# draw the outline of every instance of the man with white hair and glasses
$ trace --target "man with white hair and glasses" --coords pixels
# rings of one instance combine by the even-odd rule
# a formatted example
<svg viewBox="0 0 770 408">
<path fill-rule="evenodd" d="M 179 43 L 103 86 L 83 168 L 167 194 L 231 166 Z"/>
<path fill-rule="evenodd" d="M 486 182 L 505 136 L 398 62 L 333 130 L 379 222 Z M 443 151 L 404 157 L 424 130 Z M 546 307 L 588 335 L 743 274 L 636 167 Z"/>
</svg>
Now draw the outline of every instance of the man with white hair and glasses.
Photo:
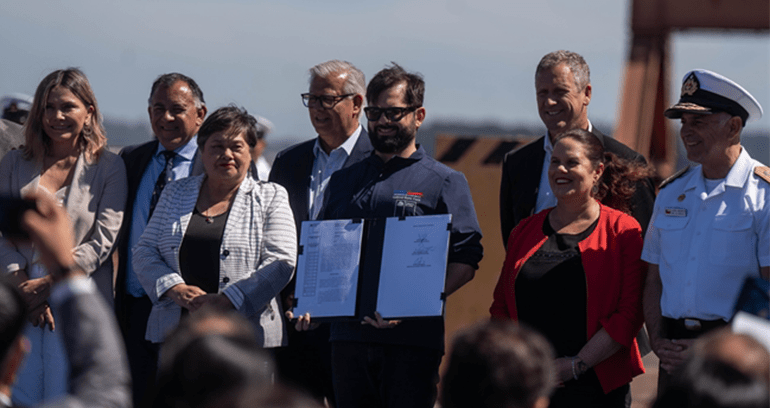
<svg viewBox="0 0 770 408">
<path fill-rule="evenodd" d="M 330 60 L 310 68 L 309 91 L 300 95 L 303 103 L 308 109 L 311 123 L 317 133 L 317 137 L 290 147 L 278 154 L 274 161 L 269 180 L 278 183 L 287 189 L 299 236 L 302 221 L 317 219 L 324 200 L 325 191 L 332 173 L 358 162 L 369 156 L 373 150 L 367 131 L 359 124 L 359 118 L 363 110 L 366 85 L 364 74 L 351 63 L 338 60 Z M 279 377 L 293 385 L 298 386 L 322 402 L 325 396 L 330 405 L 335 406 L 331 378 L 329 326 L 323 325 L 312 331 L 296 332 L 290 324 L 289 328 L 289 346 L 278 351 L 276 357 Z M 292 308 L 295 283 L 293 279 L 281 294 L 286 311 Z"/>
</svg>

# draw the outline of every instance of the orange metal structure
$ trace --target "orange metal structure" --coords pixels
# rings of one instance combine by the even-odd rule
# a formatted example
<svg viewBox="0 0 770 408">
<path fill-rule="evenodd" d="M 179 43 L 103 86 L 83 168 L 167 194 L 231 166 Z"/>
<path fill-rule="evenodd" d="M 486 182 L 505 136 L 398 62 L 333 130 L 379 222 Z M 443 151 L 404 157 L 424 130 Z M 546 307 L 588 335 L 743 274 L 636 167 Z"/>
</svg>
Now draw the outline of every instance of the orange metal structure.
<svg viewBox="0 0 770 408">
<path fill-rule="evenodd" d="M 695 29 L 706 29 L 745 30 L 767 32 L 770 28 L 770 0 L 633 0 L 631 7 L 631 27 L 633 32 L 622 92 L 622 102 L 616 121 L 614 136 L 623 143 L 646 156 L 657 169 L 659 175 L 666 177 L 675 171 L 676 149 L 675 133 L 670 128 L 663 115 L 665 108 L 669 106 L 668 93 L 671 82 L 669 45 L 670 35 L 674 30 Z"/>
</svg>

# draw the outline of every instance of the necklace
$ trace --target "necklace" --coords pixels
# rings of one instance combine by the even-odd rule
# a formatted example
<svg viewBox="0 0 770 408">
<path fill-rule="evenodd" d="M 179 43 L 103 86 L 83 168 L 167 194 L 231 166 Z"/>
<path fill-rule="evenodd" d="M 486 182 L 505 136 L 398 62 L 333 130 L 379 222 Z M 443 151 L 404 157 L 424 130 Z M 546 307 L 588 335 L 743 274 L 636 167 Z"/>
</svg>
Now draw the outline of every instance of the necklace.
<svg viewBox="0 0 770 408">
<path fill-rule="evenodd" d="M 201 211 L 198 207 L 198 211 L 200 215 L 204 217 L 205 222 L 208 224 L 212 224 L 216 218 L 222 215 L 226 212 L 227 212 L 228 208 L 225 208 L 225 210 L 217 214 L 212 214 L 208 215 L 203 211 Z"/>
<path fill-rule="evenodd" d="M 201 192 L 196 208 L 200 214 L 204 217 L 204 219 L 207 224 L 212 224 L 215 218 L 220 216 L 228 212 L 234 198 L 236 194 L 232 194 L 225 200 L 218 201 L 211 204 L 210 193 L 207 187 L 209 185 L 207 184 L 202 187 Z M 216 208 L 220 209 L 217 213 L 211 214 L 212 210 Z M 204 206 L 206 206 L 206 211 L 204 212 L 199 209 Z M 208 178 L 204 183 L 208 183 Z M 209 211 L 209 215 L 205 213 Z"/>
</svg>

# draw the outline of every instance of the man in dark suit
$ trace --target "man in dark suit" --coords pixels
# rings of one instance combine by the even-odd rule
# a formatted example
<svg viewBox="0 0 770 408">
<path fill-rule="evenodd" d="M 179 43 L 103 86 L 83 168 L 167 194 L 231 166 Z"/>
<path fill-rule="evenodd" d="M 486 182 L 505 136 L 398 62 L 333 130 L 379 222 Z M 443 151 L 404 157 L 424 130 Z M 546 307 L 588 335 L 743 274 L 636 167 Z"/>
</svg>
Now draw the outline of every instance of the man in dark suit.
<svg viewBox="0 0 770 408">
<path fill-rule="evenodd" d="M 47 194 L 38 194 L 29 198 L 37 200 L 36 211 L 29 210 L 23 217 L 23 222 L 54 282 L 48 302 L 57 309 L 57 330 L 62 330 L 62 337 L 69 364 L 68 394 L 47 406 L 66 407 L 131 407 L 131 401 L 128 369 L 122 343 L 114 317 L 93 283 L 75 264 L 72 254 L 73 233 L 71 223 L 66 211 Z M 29 345 L 21 333 L 26 321 L 26 303 L 9 276 L 0 276 L 0 407 L 12 407 L 10 391 L 17 371 L 20 366 Z"/>
<path fill-rule="evenodd" d="M 500 211 L 503 242 L 506 246 L 511 231 L 521 220 L 542 210 L 556 205 L 556 200 L 551 190 L 547 176 L 553 139 L 562 133 L 573 128 L 579 128 L 592 132 L 602 143 L 606 150 L 624 159 L 645 162 L 644 157 L 612 138 L 604 135 L 592 125 L 587 116 L 587 110 L 592 94 L 589 68 L 583 57 L 576 53 L 562 50 L 544 55 L 536 70 L 535 81 L 538 109 L 540 117 L 547 129 L 546 135 L 527 145 L 506 154 L 503 164 L 500 197 Z M 636 184 L 632 214 L 642 227 L 645 232 L 652 212 L 655 195 L 652 180 L 646 179 Z"/>
<path fill-rule="evenodd" d="M 171 73 L 158 76 L 151 89 L 148 111 L 152 128 L 156 139 L 143 144 L 124 148 L 121 155 L 125 163 L 128 176 L 128 198 L 118 246 L 119 255 L 119 265 L 116 283 L 116 311 L 126 344 L 133 382 L 134 405 L 141 406 L 146 389 L 153 383 L 157 369 L 158 347 L 145 339 L 146 326 L 152 304 L 136 278 L 131 262 L 131 250 L 136 244 L 145 228 L 162 189 L 167 182 L 202 173 L 202 165 L 198 159 L 196 135 L 205 117 L 207 111 L 202 92 L 193 79 L 178 73 Z"/>
<path fill-rule="evenodd" d="M 373 149 L 367 133 L 359 123 L 359 118 L 363 109 L 366 84 L 364 74 L 349 62 L 333 60 L 316 65 L 310 69 L 310 92 L 302 94 L 303 102 L 308 109 L 311 122 L 319 136 L 288 148 L 277 155 L 273 164 L 269 180 L 278 183 L 287 189 L 299 236 L 302 221 L 316 219 L 324 201 L 324 192 L 331 176 L 334 172 L 358 162 L 369 156 Z M 289 346 L 277 352 L 278 371 L 283 380 L 303 388 L 322 403 L 324 396 L 333 407 L 334 401 L 331 379 L 331 369 L 328 325 L 323 325 L 317 329 L 305 332 L 296 332 L 290 324 L 289 329 Z M 295 282 L 294 278 L 282 293 L 286 310 L 291 309 Z"/>
</svg>

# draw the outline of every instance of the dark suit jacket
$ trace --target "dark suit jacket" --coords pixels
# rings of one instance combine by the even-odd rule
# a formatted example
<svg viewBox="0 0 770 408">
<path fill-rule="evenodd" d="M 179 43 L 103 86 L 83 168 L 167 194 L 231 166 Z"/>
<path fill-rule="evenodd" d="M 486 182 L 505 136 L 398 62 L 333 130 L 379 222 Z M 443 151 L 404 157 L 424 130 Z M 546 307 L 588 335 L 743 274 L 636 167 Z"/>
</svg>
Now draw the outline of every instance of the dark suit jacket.
<svg viewBox="0 0 770 408">
<path fill-rule="evenodd" d="M 126 291 L 127 258 L 132 255 L 129 247 L 129 236 L 132 223 L 134 202 L 137 196 L 138 189 L 145 171 L 158 147 L 158 140 L 153 140 L 144 144 L 129 146 L 121 150 L 120 155 L 124 161 L 126 168 L 128 188 L 128 192 L 123 221 L 119 235 L 117 247 L 119 255 L 118 271 L 115 286 L 115 308 L 119 323 L 124 330 L 128 311 L 125 310 L 124 298 Z M 197 152 L 193 162 L 192 175 L 200 174 L 203 170 Z"/>
<path fill-rule="evenodd" d="M 503 162 L 500 196 L 500 206 L 501 228 L 504 243 L 507 247 L 507 241 L 512 229 L 525 218 L 533 215 L 541 179 L 543 162 L 545 158 L 544 143 L 545 135 L 535 141 L 520 148 L 507 153 Z M 655 195 L 654 185 L 651 179 L 646 179 L 638 183 L 633 199 L 634 203 L 632 215 L 641 225 L 644 234 L 652 214 Z M 592 131 L 603 144 L 606 151 L 611 152 L 624 159 L 645 162 L 644 157 L 611 137 L 605 137 L 595 126 Z"/>
<path fill-rule="evenodd" d="M 129 245 L 129 235 L 132 223 L 134 202 L 136 198 L 138 188 L 144 173 L 152 158 L 159 144 L 157 139 L 143 144 L 125 147 L 120 153 L 126 167 L 128 190 L 127 201 L 117 247 L 119 258 L 118 269 L 115 286 L 116 293 L 115 300 L 115 306 L 119 324 L 124 329 L 128 311 L 124 308 L 124 299 L 126 288 L 127 259 L 131 255 Z"/>
<path fill-rule="evenodd" d="M 316 139 L 312 139 L 287 148 L 279 153 L 273 163 L 269 177 L 269 181 L 278 183 L 288 190 L 290 203 L 296 224 L 298 242 L 300 237 L 300 230 L 302 221 L 309 220 L 309 210 L 308 206 L 309 196 L 310 178 L 315 158 L 313 150 Z M 372 154 L 373 150 L 367 131 L 363 128 L 352 151 L 342 168 L 346 168 L 366 158 Z M 286 300 L 286 295 L 294 293 L 295 278 L 294 276 L 282 293 L 282 298 Z"/>
</svg>

